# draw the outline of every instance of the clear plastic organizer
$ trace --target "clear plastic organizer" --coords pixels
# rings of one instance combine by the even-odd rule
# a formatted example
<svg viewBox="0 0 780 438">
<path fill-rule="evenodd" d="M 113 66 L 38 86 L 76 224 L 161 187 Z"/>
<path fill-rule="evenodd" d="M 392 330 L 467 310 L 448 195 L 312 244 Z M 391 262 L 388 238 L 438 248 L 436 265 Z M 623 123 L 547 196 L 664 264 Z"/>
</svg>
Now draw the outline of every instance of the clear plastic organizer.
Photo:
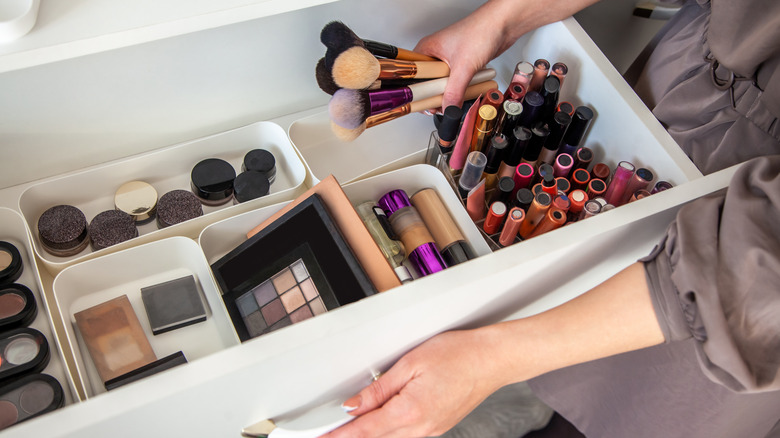
<svg viewBox="0 0 780 438">
<path fill-rule="evenodd" d="M 258 122 L 247 126 L 99 166 L 33 185 L 23 192 L 19 200 L 19 208 L 31 232 L 35 252 L 51 274 L 55 275 L 66 267 L 91 258 L 162 238 L 178 235 L 194 237 L 208 224 L 244 211 L 294 198 L 306 178 L 306 169 L 283 129 L 274 122 Z M 114 209 L 114 194 L 122 184 L 137 180 L 146 182 L 156 189 L 158 197 L 173 189 L 190 190 L 190 174 L 194 165 L 205 158 L 218 158 L 228 161 L 239 174 L 244 156 L 250 149 L 267 149 L 276 158 L 276 176 L 268 195 L 235 205 L 231 202 L 220 206 L 203 206 L 203 215 L 159 230 L 155 220 L 138 226 L 139 237 L 94 252 L 90 247 L 73 256 L 61 257 L 50 254 L 43 249 L 37 230 L 38 217 L 47 209 L 55 205 L 70 204 L 80 209 L 89 221 L 100 212 Z"/>
<path fill-rule="evenodd" d="M 214 353 L 239 343 L 223 305 L 207 264 L 197 244 L 191 239 L 184 237 L 171 237 L 87 261 L 64 269 L 54 280 L 53 292 L 66 334 L 62 342 L 67 342 L 71 348 L 78 378 L 87 398 L 106 392 L 83 338 L 75 325 L 75 313 L 123 295 L 127 296 L 148 340 L 158 359 L 182 351 L 189 362 Z M 156 335 L 153 334 L 141 295 L 141 288 L 192 275 L 203 303 L 207 320 Z"/>
</svg>

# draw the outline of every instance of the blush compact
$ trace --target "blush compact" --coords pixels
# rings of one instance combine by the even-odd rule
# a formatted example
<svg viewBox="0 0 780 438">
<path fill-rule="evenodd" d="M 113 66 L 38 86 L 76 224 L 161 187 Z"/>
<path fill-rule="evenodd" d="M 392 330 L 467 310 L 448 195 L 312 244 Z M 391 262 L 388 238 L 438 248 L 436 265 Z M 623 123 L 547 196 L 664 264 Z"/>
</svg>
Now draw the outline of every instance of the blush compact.
<svg viewBox="0 0 780 438">
<path fill-rule="evenodd" d="M 34 295 L 30 289 L 22 284 L 13 283 L 8 285 L 0 286 L 0 332 L 27 326 L 34 320 L 37 315 L 37 306 Z"/>
</svg>

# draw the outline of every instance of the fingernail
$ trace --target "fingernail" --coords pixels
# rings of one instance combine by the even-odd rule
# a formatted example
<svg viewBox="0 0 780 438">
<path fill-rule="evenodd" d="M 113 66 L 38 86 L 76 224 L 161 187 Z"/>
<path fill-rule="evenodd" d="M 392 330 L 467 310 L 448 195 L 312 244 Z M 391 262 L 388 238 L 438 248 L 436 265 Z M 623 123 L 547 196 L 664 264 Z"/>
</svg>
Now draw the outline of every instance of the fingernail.
<svg viewBox="0 0 780 438">
<path fill-rule="evenodd" d="M 341 405 L 342 409 L 346 412 L 350 412 L 353 411 L 359 407 L 362 401 L 362 397 L 359 395 L 355 395 L 346 401 Z"/>
<path fill-rule="evenodd" d="M 425 110 L 422 112 L 426 115 L 431 116 L 435 114 L 430 110 Z"/>
</svg>

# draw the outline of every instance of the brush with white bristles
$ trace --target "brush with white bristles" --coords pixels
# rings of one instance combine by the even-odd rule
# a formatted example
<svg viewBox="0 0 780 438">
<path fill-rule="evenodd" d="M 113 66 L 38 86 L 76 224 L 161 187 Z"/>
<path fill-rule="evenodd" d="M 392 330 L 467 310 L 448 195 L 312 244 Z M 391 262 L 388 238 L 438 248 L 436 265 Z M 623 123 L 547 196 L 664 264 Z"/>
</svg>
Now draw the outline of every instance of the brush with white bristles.
<svg viewBox="0 0 780 438">
<path fill-rule="evenodd" d="M 364 56 L 349 50 L 342 53 L 332 63 L 331 73 L 335 83 L 341 88 L 364 89 L 376 80 L 397 79 L 429 79 L 447 77 L 450 72 L 449 66 L 444 61 L 411 61 L 388 59 L 378 59 L 372 56 Z M 326 65 L 330 65 L 328 52 L 326 54 Z"/>
<path fill-rule="evenodd" d="M 411 113 L 420 112 L 441 107 L 443 95 L 438 95 L 429 98 L 411 102 L 396 108 L 377 114 L 367 117 L 364 122 L 355 128 L 345 128 L 338 125 L 331 120 L 331 128 L 335 135 L 341 140 L 346 142 L 350 142 L 356 139 L 367 129 L 378 125 L 401 117 Z M 488 81 L 469 86 L 465 91 L 464 96 L 464 101 L 475 99 L 484 93 L 497 87 L 497 82 L 493 80 Z"/>
<path fill-rule="evenodd" d="M 339 89 L 333 95 L 329 103 L 329 113 L 332 121 L 343 128 L 352 129 L 357 128 L 369 117 L 409 103 L 442 94 L 448 82 L 448 78 L 440 78 L 398 88 L 370 91 L 365 90 Z M 468 85 L 480 83 L 493 79 L 496 75 L 496 70 L 489 68 L 477 72 Z"/>
</svg>

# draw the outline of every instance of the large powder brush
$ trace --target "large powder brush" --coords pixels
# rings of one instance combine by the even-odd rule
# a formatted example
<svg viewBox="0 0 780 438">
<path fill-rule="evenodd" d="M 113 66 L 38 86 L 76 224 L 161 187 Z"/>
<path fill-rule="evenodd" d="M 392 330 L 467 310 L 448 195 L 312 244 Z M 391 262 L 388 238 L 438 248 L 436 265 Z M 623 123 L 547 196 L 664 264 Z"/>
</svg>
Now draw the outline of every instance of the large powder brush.
<svg viewBox="0 0 780 438">
<path fill-rule="evenodd" d="M 401 48 L 385 43 L 361 38 L 342 22 L 338 21 L 332 21 L 322 28 L 320 38 L 321 42 L 329 49 L 332 49 L 336 56 L 342 52 L 353 47 L 360 47 L 368 51 L 371 55 L 385 58 L 415 61 L 435 61 L 435 58 L 422 54 Z"/>
</svg>

